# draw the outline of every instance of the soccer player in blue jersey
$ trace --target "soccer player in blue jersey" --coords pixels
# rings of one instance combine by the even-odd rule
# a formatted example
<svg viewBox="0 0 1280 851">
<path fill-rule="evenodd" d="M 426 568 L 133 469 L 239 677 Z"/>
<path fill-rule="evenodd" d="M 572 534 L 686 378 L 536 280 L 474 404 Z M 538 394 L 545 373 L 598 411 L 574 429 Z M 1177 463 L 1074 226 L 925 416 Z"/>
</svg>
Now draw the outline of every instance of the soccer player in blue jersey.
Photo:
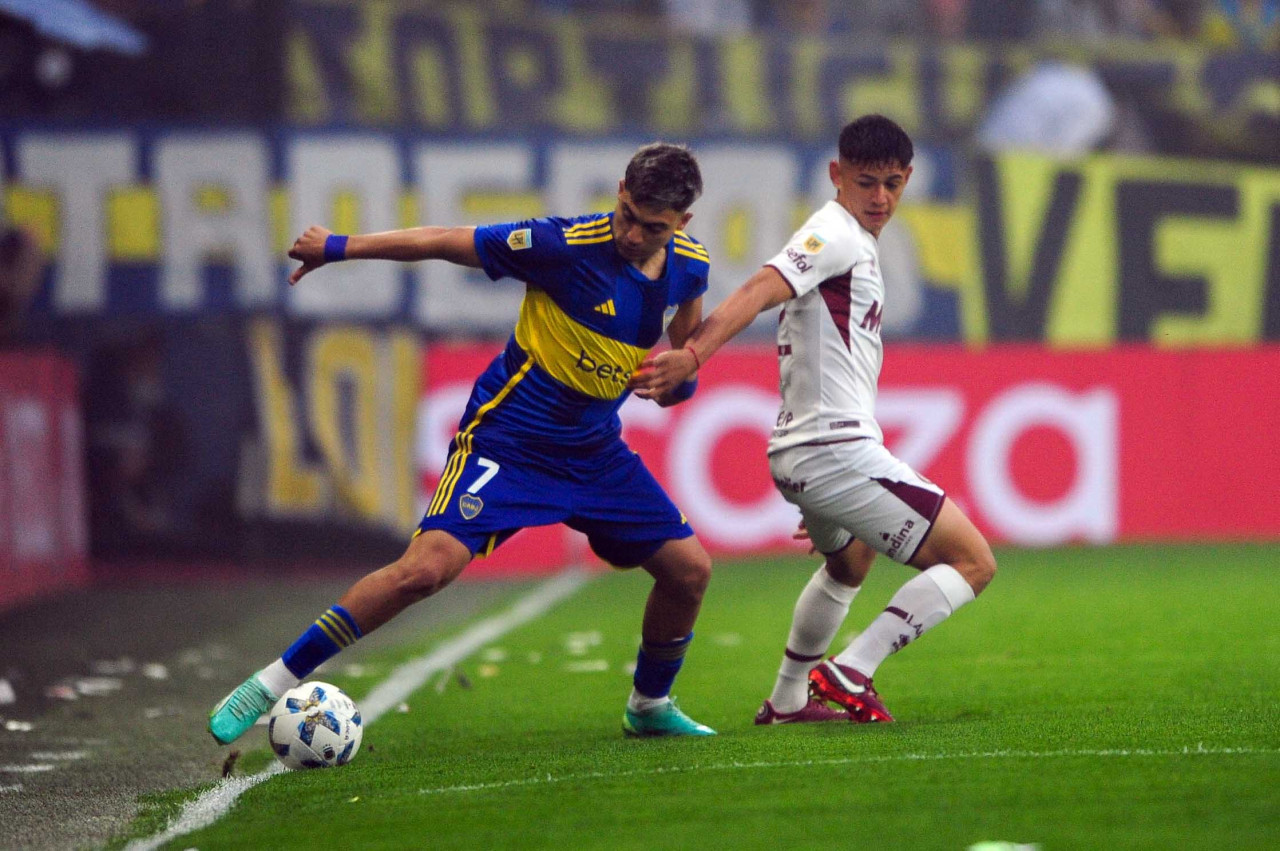
<svg viewBox="0 0 1280 851">
<path fill-rule="evenodd" d="M 594 552 L 615 567 L 642 567 L 655 579 L 644 613 L 633 688 L 624 714 L 623 731 L 632 736 L 710 736 L 716 732 L 686 716 L 668 695 L 684 659 L 711 570 L 710 559 L 688 523 L 638 457 L 621 439 L 619 413 L 630 377 L 665 331 L 676 348 L 699 322 L 710 262 L 705 248 L 682 231 L 703 188 L 697 161 L 686 147 L 656 142 L 639 149 L 628 164 L 613 213 L 564 218 L 545 218 L 481 227 L 423 227 L 347 237 L 313 225 L 294 244 L 288 256 L 303 263 L 289 277 L 292 284 L 327 263 L 349 259 L 443 260 L 523 282 L 526 290 L 516 327 L 505 348 L 476 380 L 435 494 L 404 555 L 359 580 L 275 661 L 251 676 L 212 710 L 208 727 L 216 740 L 227 745 L 245 733 L 282 693 L 307 678 L 316 667 L 417 601 L 435 594 L 455 579 L 475 556 L 487 554 L 522 527 L 561 523 L 586 534 Z M 697 384 L 696 375 L 655 401 L 666 406 L 690 398 Z"/>
</svg>

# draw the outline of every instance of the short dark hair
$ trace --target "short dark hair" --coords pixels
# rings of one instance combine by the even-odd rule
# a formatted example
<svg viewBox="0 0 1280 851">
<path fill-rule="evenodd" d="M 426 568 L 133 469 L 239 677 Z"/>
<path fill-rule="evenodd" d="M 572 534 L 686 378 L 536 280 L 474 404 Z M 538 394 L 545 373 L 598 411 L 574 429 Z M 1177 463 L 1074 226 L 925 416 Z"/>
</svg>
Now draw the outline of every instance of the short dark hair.
<svg viewBox="0 0 1280 851">
<path fill-rule="evenodd" d="M 910 165 L 914 154 L 913 144 L 904 130 L 892 120 L 880 114 L 869 114 L 852 121 L 843 128 L 839 137 L 839 156 L 847 162 L 875 166 L 896 164 L 904 168 Z"/>
<path fill-rule="evenodd" d="M 686 146 L 660 142 L 643 145 L 633 156 L 626 169 L 624 185 L 635 203 L 644 207 L 675 210 L 684 213 L 702 193 L 703 185 L 699 167 L 695 157 Z"/>
</svg>

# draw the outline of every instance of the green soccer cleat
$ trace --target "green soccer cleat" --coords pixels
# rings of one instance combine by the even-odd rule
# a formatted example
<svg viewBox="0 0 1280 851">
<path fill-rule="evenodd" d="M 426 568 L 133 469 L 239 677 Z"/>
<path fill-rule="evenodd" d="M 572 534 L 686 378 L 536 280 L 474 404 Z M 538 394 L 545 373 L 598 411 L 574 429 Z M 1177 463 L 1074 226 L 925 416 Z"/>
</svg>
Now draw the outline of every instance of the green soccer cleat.
<svg viewBox="0 0 1280 851">
<path fill-rule="evenodd" d="M 644 712 L 634 712 L 629 708 L 625 711 L 622 728 L 626 736 L 639 737 L 682 736 L 715 736 L 716 731 L 691 719 L 680 710 L 673 698 L 669 701 Z"/>
<path fill-rule="evenodd" d="M 256 674 L 250 677 L 215 706 L 209 717 L 209 730 L 215 740 L 224 745 L 230 744 L 250 729 L 261 715 L 271 709 L 278 699 L 261 683 Z"/>
</svg>

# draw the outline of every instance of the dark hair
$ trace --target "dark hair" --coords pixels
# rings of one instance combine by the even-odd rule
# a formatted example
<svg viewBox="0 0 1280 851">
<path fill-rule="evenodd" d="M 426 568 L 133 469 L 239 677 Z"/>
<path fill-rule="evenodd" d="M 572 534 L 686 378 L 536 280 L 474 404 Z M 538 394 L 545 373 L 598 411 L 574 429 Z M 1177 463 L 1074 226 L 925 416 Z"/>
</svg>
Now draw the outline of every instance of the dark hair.
<svg viewBox="0 0 1280 851">
<path fill-rule="evenodd" d="M 913 145 L 909 137 L 898 124 L 883 115 L 869 114 L 861 117 L 846 125 L 839 135 L 839 156 L 847 162 L 868 165 L 883 165 L 896 164 L 904 168 L 910 165 L 914 154 Z"/>
<path fill-rule="evenodd" d="M 703 185 L 698 163 L 688 148 L 682 145 L 654 142 L 641 147 L 632 158 L 626 169 L 624 185 L 636 204 L 645 207 L 685 212 L 702 193 Z"/>
</svg>

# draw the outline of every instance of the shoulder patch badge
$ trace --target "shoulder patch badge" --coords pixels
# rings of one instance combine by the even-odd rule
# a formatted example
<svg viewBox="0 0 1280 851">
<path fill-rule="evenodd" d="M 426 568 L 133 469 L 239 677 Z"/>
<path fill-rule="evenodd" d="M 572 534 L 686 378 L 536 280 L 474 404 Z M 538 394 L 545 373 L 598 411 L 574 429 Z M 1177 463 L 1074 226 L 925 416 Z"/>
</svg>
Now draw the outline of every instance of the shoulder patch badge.
<svg viewBox="0 0 1280 851">
<path fill-rule="evenodd" d="M 508 236 L 506 241 L 510 249 L 514 251 L 522 250 L 532 247 L 532 233 L 530 227 L 511 231 Z"/>
<path fill-rule="evenodd" d="M 827 242 L 816 233 L 811 233 L 803 244 L 805 251 L 810 254 L 815 254 L 820 252 Z"/>
</svg>

